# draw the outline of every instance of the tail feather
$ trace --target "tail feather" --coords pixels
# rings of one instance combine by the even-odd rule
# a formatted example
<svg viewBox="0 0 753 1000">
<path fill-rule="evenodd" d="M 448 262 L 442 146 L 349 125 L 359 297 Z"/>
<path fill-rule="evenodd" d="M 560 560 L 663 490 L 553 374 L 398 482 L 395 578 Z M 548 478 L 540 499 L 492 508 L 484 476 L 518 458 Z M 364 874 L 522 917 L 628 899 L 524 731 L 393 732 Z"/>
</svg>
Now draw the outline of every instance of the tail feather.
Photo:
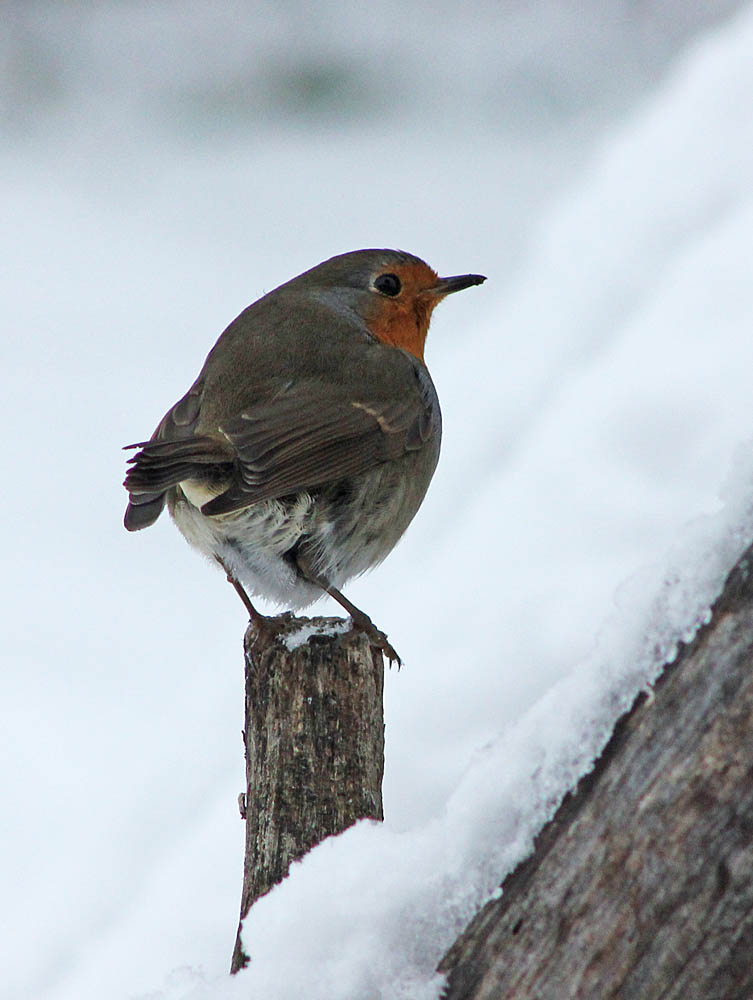
<svg viewBox="0 0 753 1000">
<path fill-rule="evenodd" d="M 149 526 L 157 520 L 165 505 L 166 497 L 165 492 L 151 497 L 147 495 L 133 496 L 126 509 L 124 520 L 124 525 L 128 531 L 137 531 Z"/>
<path fill-rule="evenodd" d="M 200 479 L 207 476 L 209 466 L 227 465 L 231 459 L 226 448 L 215 439 L 207 437 L 192 437 L 176 440 L 155 440 L 141 444 L 128 446 L 128 448 L 141 447 L 140 451 L 129 460 L 129 467 L 124 483 L 130 497 L 124 520 L 125 527 L 130 531 L 139 530 L 155 522 L 165 506 L 167 491 L 181 482 L 190 479 Z"/>
</svg>

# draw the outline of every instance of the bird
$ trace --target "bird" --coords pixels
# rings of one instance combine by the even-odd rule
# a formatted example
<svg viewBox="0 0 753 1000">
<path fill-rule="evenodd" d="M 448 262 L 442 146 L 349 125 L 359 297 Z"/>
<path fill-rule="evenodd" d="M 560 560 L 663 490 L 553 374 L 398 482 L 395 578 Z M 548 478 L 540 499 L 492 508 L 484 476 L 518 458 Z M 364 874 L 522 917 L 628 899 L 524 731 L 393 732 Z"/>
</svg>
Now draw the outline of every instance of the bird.
<svg viewBox="0 0 753 1000">
<path fill-rule="evenodd" d="M 418 256 L 394 249 L 363 249 L 336 255 L 275 288 L 245 309 L 220 335 L 190 390 L 167 411 L 149 440 L 133 444 L 124 485 L 130 496 L 123 524 L 132 533 L 155 523 L 165 506 L 186 541 L 222 568 L 259 630 L 269 629 L 272 619 L 258 612 L 250 597 L 261 597 L 296 611 L 329 594 L 349 613 L 352 622 L 391 662 L 402 662 L 385 634 L 341 592 L 345 582 L 378 565 L 396 545 L 421 505 L 439 459 L 442 423 L 439 401 L 423 355 L 433 309 L 446 296 L 486 281 L 484 274 L 466 274 L 442 277 Z"/>
</svg>

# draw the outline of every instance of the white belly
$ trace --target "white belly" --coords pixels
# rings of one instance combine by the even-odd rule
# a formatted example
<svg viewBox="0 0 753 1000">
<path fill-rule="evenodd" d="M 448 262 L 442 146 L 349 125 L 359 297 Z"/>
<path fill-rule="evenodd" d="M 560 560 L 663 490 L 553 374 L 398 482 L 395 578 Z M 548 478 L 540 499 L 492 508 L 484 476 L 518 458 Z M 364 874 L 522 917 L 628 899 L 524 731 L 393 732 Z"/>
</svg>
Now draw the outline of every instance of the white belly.
<svg viewBox="0 0 753 1000">
<path fill-rule="evenodd" d="M 170 511 L 177 526 L 189 543 L 213 561 L 219 560 L 244 586 L 250 596 L 258 595 L 291 609 L 305 607 L 324 595 L 320 588 L 303 580 L 293 564 L 284 557 L 312 527 L 315 502 L 308 494 L 301 493 L 293 503 L 282 504 L 279 500 L 264 501 L 239 511 L 214 517 L 205 517 L 196 505 L 212 500 L 212 494 L 194 484 L 182 484 L 170 506 Z"/>
</svg>

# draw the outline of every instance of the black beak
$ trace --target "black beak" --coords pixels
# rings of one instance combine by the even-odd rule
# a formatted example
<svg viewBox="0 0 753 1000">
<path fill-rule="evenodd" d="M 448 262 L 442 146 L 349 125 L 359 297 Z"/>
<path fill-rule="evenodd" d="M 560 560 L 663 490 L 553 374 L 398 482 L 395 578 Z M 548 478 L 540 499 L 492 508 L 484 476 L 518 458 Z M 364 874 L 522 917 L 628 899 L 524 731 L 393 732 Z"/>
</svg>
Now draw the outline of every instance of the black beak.
<svg viewBox="0 0 753 1000">
<path fill-rule="evenodd" d="M 481 284 L 486 280 L 486 276 L 475 274 L 467 274 L 440 278 L 436 285 L 427 290 L 430 295 L 442 296 L 462 290 L 472 286 Z"/>
</svg>

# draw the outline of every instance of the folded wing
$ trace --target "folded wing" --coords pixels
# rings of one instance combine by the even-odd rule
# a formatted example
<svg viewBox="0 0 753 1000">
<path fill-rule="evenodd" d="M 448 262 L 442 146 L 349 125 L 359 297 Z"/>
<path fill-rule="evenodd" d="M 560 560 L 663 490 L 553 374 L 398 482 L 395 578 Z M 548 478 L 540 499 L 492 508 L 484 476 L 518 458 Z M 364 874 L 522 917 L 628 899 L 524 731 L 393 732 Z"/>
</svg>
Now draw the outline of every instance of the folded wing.
<svg viewBox="0 0 753 1000">
<path fill-rule="evenodd" d="M 131 495 L 125 526 L 134 531 L 154 522 L 164 506 L 166 491 L 186 480 L 220 482 L 223 490 L 201 508 L 207 516 L 223 515 L 267 499 L 285 496 L 359 474 L 376 465 L 422 447 L 436 430 L 437 420 L 431 400 L 417 391 L 400 400 L 348 397 L 342 389 L 317 382 L 296 384 L 295 391 L 281 392 L 224 421 L 213 434 L 194 434 L 199 421 L 187 396 L 166 415 L 151 441 L 134 447 L 142 448 L 131 460 L 125 484 Z"/>
</svg>

